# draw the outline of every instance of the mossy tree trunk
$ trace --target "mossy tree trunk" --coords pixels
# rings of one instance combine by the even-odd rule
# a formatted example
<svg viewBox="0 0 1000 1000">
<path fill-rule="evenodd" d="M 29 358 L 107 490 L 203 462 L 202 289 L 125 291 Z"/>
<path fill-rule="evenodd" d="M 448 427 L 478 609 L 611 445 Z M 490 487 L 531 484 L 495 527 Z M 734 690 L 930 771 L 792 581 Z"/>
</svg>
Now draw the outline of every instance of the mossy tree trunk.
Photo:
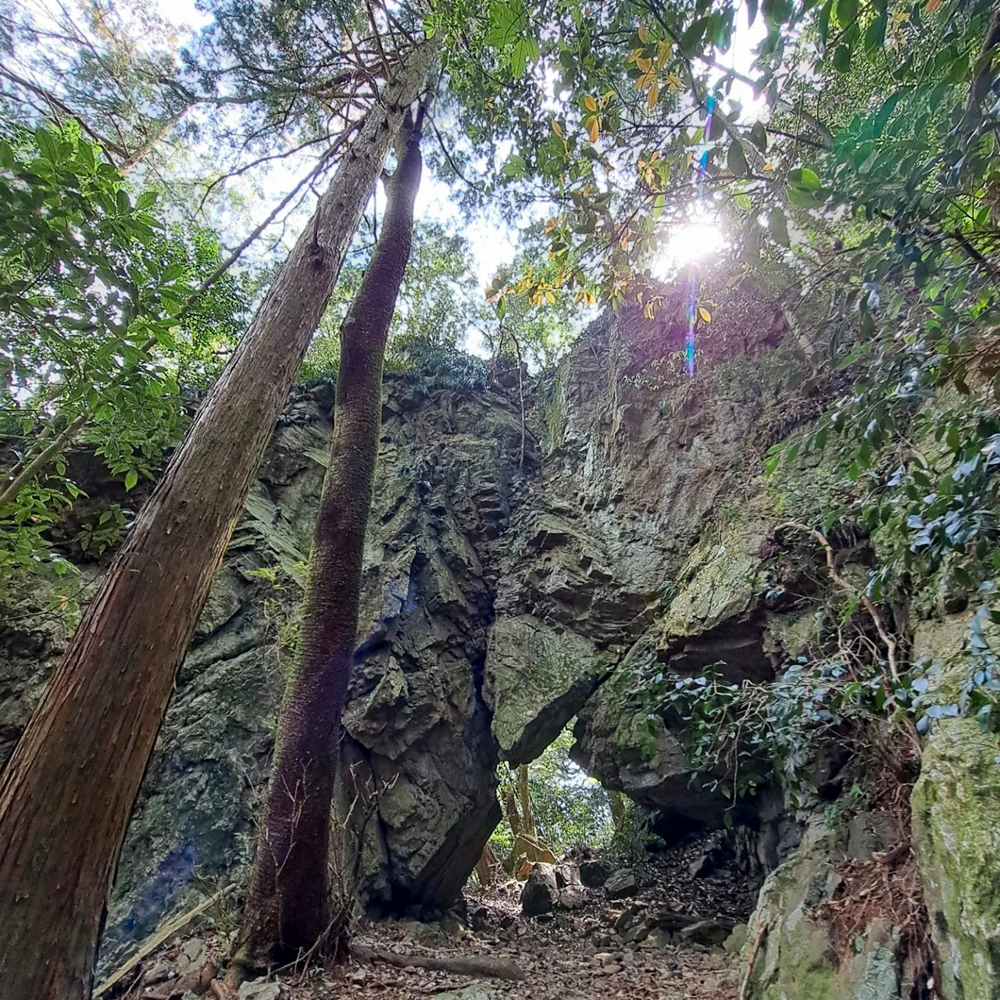
<svg viewBox="0 0 1000 1000">
<path fill-rule="evenodd" d="M 103 581 L 0 780 L 0 995 L 21 1000 L 82 1000 L 90 996 L 98 938 L 124 834 L 184 654 L 265 447 L 323 311 L 360 218 L 409 105 L 423 89 L 437 42 L 418 44 L 358 128 L 329 187 L 274 282 L 234 356 L 216 384 Z"/>
<path fill-rule="evenodd" d="M 401 132 L 396 168 L 387 185 L 388 197 L 381 233 L 355 299 L 342 326 L 331 451 L 314 534 L 297 659 L 288 676 L 279 721 L 275 760 L 248 890 L 236 973 L 288 961 L 322 944 L 332 926 L 329 871 L 330 815 L 343 710 L 356 646 L 364 543 L 371 502 L 380 431 L 383 362 L 388 331 L 411 249 L 414 203 L 421 176 L 420 138 L 423 106 Z"/>
</svg>

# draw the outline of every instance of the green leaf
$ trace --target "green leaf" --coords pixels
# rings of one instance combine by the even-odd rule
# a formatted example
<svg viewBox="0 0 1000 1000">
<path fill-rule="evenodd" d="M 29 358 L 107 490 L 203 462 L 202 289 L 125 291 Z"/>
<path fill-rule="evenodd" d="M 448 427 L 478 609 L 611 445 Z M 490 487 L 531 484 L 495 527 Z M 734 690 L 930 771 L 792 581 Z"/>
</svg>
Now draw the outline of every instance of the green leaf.
<svg viewBox="0 0 1000 1000">
<path fill-rule="evenodd" d="M 789 202 L 796 207 L 809 209 L 822 206 L 823 201 L 812 192 L 793 185 L 788 188 L 787 194 Z"/>
<path fill-rule="evenodd" d="M 137 199 L 135 207 L 137 211 L 143 211 L 152 207 L 158 201 L 158 192 L 148 190 L 141 193 Z"/>
<path fill-rule="evenodd" d="M 722 137 L 726 130 L 727 120 L 724 114 L 717 108 L 713 114 L 708 137 L 709 141 L 713 141 Z"/>
<path fill-rule="evenodd" d="M 907 86 L 897 91 L 884 101 L 873 121 L 873 133 L 876 138 L 881 137 L 883 131 L 885 126 L 900 100 L 911 88 Z"/>
<path fill-rule="evenodd" d="M 524 177 L 526 166 L 524 158 L 519 154 L 514 153 L 510 156 L 508 160 L 501 169 L 501 174 L 514 179 Z"/>
<path fill-rule="evenodd" d="M 688 27 L 681 35 L 679 41 L 679 48 L 684 56 L 689 57 L 696 55 L 708 23 L 708 18 L 699 18 Z"/>
<path fill-rule="evenodd" d="M 882 51 L 884 43 L 887 25 L 887 13 L 883 10 L 869 25 L 865 32 L 864 42 L 866 54 L 870 57 Z"/>
<path fill-rule="evenodd" d="M 774 240 L 784 247 L 788 247 L 790 243 L 785 212 L 779 207 L 775 207 L 769 212 L 768 223 L 768 230 Z"/>
<path fill-rule="evenodd" d="M 138 484 L 138 474 L 135 469 L 127 471 L 124 482 L 126 491 L 130 491 Z"/>
<path fill-rule="evenodd" d="M 791 172 L 790 177 L 793 183 L 809 191 L 817 191 L 821 186 L 821 181 L 819 175 L 814 171 L 807 167 L 801 167 Z"/>
<path fill-rule="evenodd" d="M 824 46 L 828 41 L 833 0 L 826 0 L 818 16 L 818 30 L 820 39 Z"/>
<path fill-rule="evenodd" d="M 834 53 L 834 63 L 835 69 L 839 72 L 844 73 L 849 70 L 851 61 L 851 47 L 843 44 L 838 46 Z"/>
<path fill-rule="evenodd" d="M 846 28 L 852 24 L 857 18 L 859 5 L 857 0 L 836 0 L 836 8 L 835 12 L 836 20 L 841 28 Z"/>
<path fill-rule="evenodd" d="M 749 139 L 762 154 L 766 153 L 767 147 L 767 135 L 764 125 L 757 121 L 751 128 L 749 135 Z"/>
<path fill-rule="evenodd" d="M 734 139 L 729 148 L 727 155 L 727 165 L 735 177 L 744 177 L 748 174 L 749 169 L 742 143 L 739 139 Z"/>
</svg>

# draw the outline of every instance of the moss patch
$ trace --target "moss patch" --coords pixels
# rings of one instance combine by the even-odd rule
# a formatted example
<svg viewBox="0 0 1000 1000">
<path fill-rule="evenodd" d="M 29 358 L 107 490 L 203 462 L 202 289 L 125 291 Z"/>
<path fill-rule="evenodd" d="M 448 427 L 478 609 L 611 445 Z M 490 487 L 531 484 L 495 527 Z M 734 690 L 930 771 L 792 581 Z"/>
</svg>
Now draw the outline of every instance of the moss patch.
<svg viewBox="0 0 1000 1000">
<path fill-rule="evenodd" d="M 942 961 L 942 989 L 945 1000 L 995 1000 L 1000 997 L 1000 889 L 996 874 L 1000 867 L 1000 769 L 996 762 L 999 750 L 997 736 L 983 732 L 973 720 L 958 719 L 941 722 L 927 742 L 922 761 L 922 774 L 912 793 L 913 839 L 922 875 L 933 937 Z"/>
</svg>

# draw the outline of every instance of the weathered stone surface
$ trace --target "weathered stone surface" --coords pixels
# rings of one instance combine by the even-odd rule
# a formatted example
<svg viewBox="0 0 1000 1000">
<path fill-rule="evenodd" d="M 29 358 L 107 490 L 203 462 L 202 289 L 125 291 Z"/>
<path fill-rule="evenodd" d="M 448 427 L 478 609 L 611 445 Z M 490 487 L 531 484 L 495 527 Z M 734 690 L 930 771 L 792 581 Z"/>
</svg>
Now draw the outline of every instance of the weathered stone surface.
<svg viewBox="0 0 1000 1000">
<path fill-rule="evenodd" d="M 948 1000 L 994 1000 L 1000 996 L 1000 889 L 996 878 L 1000 867 L 1000 769 L 995 762 L 1000 751 L 996 734 L 984 733 L 974 720 L 957 719 L 940 721 L 926 742 L 920 776 L 912 795 L 913 841 L 922 877 L 932 936 L 942 962 L 941 995 Z"/>
<path fill-rule="evenodd" d="M 559 890 L 559 906 L 568 910 L 573 910 L 581 908 L 585 905 L 587 898 L 586 892 L 582 886 L 577 885 L 566 885 Z"/>
<path fill-rule="evenodd" d="M 582 860 L 579 865 L 580 880 L 583 885 L 592 888 L 602 887 L 615 869 L 614 864 L 604 858 Z"/>
<path fill-rule="evenodd" d="M 598 683 L 608 672 L 607 659 L 588 640 L 564 627 L 555 628 L 529 615 L 497 619 L 490 631 L 487 651 L 484 696 L 493 710 L 492 730 L 503 756 L 515 765 L 532 760 L 542 752 L 583 705 Z"/>
<path fill-rule="evenodd" d="M 624 898 L 635 895 L 638 890 L 638 884 L 635 874 L 629 869 L 620 869 L 612 874 L 606 881 L 604 885 L 604 891 L 610 899 Z"/>
<path fill-rule="evenodd" d="M 830 879 L 830 862 L 842 856 L 839 833 L 826 830 L 819 821 L 806 830 L 801 848 L 767 878 L 761 891 L 756 909 L 749 922 L 740 965 L 745 970 L 762 922 L 768 927 L 746 990 L 748 1000 L 901 1000 L 898 970 L 900 959 L 898 930 L 877 917 L 857 935 L 858 946 L 846 956 L 837 954 L 828 924 L 818 916 L 815 907 L 829 900 L 837 882 Z"/>
<path fill-rule="evenodd" d="M 536 916 L 553 911 L 559 900 L 559 889 L 557 885 L 555 865 L 539 863 L 534 865 L 523 887 L 521 895 L 521 902 L 522 912 L 527 916 Z"/>
<path fill-rule="evenodd" d="M 281 994 L 281 988 L 277 983 L 262 981 L 242 983 L 239 990 L 239 1000 L 278 1000 Z"/>
<path fill-rule="evenodd" d="M 717 947 L 723 945 L 730 933 L 729 928 L 714 920 L 700 920 L 680 930 L 679 935 L 682 941 L 707 947 Z"/>
<path fill-rule="evenodd" d="M 374 505 L 366 539 L 360 639 L 345 718 L 339 809 L 349 820 L 339 855 L 361 853 L 362 898 L 374 912 L 440 911 L 454 899 L 500 815 L 495 793 L 495 759 L 529 760 L 576 714 L 579 761 L 608 785 L 660 810 L 676 828 L 720 823 L 725 799 L 703 789 L 668 718 L 654 717 L 634 697 L 637 678 L 648 668 L 694 671 L 719 658 L 735 676 L 763 677 L 771 667 L 757 551 L 767 517 L 748 503 L 742 529 L 735 528 L 724 501 L 753 465 L 778 385 L 759 359 L 663 389 L 634 377 L 669 344 L 669 323 L 627 315 L 598 322 L 556 374 L 531 388 L 526 428 L 513 392 L 447 389 L 423 378 L 388 378 Z M 229 879 L 250 856 L 253 807 L 265 777 L 294 613 L 328 448 L 330 386 L 297 393 L 278 427 L 189 652 L 132 821 L 109 914 L 104 960 L 113 959 L 118 944 L 147 934 L 200 877 Z M 0 634 L 0 750 L 13 744 L 66 637 L 20 626 Z M 774 331 L 767 304 L 753 304 L 766 341 Z"/>
</svg>

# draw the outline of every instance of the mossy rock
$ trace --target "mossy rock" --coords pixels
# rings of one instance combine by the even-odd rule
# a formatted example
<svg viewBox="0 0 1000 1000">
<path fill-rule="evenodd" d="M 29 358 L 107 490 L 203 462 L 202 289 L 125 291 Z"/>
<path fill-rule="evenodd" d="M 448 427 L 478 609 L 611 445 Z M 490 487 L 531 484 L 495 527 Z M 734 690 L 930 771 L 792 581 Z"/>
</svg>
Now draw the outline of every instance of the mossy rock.
<svg viewBox="0 0 1000 1000">
<path fill-rule="evenodd" d="M 739 616 L 750 610 L 761 589 L 761 546 L 770 529 L 766 524 L 738 520 L 728 524 L 717 534 L 705 539 L 696 546 L 679 573 L 675 593 L 663 622 L 663 630 L 667 636 L 690 636 L 704 633 L 728 619 Z"/>
<path fill-rule="evenodd" d="M 580 709 L 610 668 L 607 658 L 585 639 L 571 632 L 560 632 L 530 615 L 497 619 L 490 632 L 487 653 L 484 697 L 493 710 L 492 731 L 503 755 L 513 764 L 525 763 L 536 758 Z"/>
<path fill-rule="evenodd" d="M 941 991 L 945 1000 L 997 1000 L 1000 996 L 1000 886 L 996 877 L 1000 867 L 1000 768 L 997 764 L 998 736 L 983 732 L 974 720 L 956 719 L 940 722 L 927 741 L 922 760 L 922 771 L 911 798 L 913 841 L 922 876 L 933 938 L 942 964 Z"/>
<path fill-rule="evenodd" d="M 857 939 L 857 946 L 849 956 L 838 955 L 829 926 L 814 908 L 829 899 L 836 885 L 829 866 L 840 855 L 836 835 L 816 825 L 806 831 L 801 849 L 769 876 L 761 891 L 756 909 L 750 920 L 740 965 L 745 970 L 762 922 L 768 923 L 763 946 L 756 958 L 746 995 L 749 1000 L 900 1000 L 898 965 L 898 930 L 885 920 L 875 918 Z"/>
</svg>

